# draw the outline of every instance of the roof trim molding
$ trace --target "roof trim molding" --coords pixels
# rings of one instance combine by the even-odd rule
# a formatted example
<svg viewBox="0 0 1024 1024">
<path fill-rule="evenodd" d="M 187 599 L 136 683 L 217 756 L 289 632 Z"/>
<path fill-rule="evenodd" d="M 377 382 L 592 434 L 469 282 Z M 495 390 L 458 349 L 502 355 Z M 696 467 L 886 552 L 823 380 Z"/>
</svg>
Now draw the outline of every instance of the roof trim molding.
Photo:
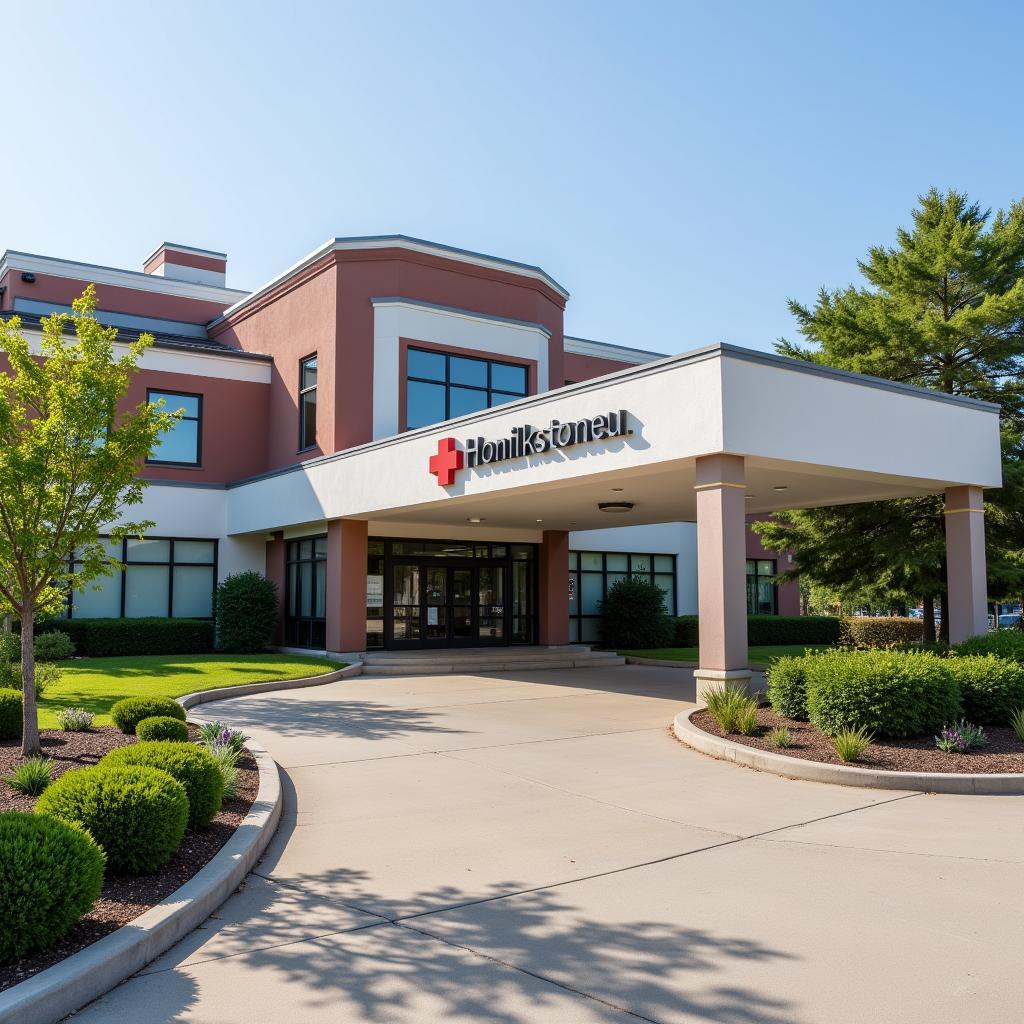
<svg viewBox="0 0 1024 1024">
<path fill-rule="evenodd" d="M 345 251 L 368 251 L 377 249 L 398 248 L 485 268 L 514 274 L 541 282 L 551 288 L 564 299 L 569 299 L 569 292 L 539 267 L 399 234 L 390 235 L 337 237 L 329 240 L 288 268 L 238 301 L 213 321 L 212 326 L 240 311 L 311 266 L 330 253 Z"/>
<path fill-rule="evenodd" d="M 243 290 L 188 282 L 156 275 L 11 250 L 7 250 L 0 259 L 0 279 L 9 270 L 19 270 L 84 281 L 90 283 L 159 293 L 217 303 L 236 301 L 249 293 Z"/>
<path fill-rule="evenodd" d="M 372 297 L 371 302 L 374 307 L 404 307 L 428 311 L 475 321 L 480 321 L 514 328 L 534 330 L 549 338 L 552 334 L 551 330 L 541 323 L 515 319 L 432 303 L 425 301 L 396 296 Z"/>
<path fill-rule="evenodd" d="M 566 335 L 564 339 L 564 352 L 584 356 L 607 359 L 637 365 L 665 358 L 666 353 L 645 350 Z"/>
<path fill-rule="evenodd" d="M 160 243 L 143 261 L 144 265 L 147 263 L 162 250 L 166 250 L 185 253 L 218 259 L 227 260 L 227 254 L 221 252 L 203 249 L 166 241 Z"/>
</svg>

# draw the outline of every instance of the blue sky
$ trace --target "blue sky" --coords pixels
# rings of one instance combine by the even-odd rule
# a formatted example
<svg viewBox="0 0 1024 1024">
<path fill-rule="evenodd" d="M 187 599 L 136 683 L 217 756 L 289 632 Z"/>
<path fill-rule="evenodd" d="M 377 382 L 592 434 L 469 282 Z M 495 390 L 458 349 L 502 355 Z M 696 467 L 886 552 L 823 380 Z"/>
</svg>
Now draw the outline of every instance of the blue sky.
<svg viewBox="0 0 1024 1024">
<path fill-rule="evenodd" d="M 399 232 L 541 265 L 570 291 L 567 332 L 670 353 L 718 340 L 764 348 L 794 329 L 784 301 L 850 282 L 868 245 L 889 240 L 929 185 L 967 190 L 984 205 L 1003 206 L 1024 194 L 1024 138 L 1017 52 L 1024 10 L 1008 3 L 675 3 L 535 2 L 176 3 L 24 3 L 5 9 L 1 246 L 136 269 L 162 239 L 229 252 L 229 284 L 254 288 L 331 236 Z"/>
</svg>

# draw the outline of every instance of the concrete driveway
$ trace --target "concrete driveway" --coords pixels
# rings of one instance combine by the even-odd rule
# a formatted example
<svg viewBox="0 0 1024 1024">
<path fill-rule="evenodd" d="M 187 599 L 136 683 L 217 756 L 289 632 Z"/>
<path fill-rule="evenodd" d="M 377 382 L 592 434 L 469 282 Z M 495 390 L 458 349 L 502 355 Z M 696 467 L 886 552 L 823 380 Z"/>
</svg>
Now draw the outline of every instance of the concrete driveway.
<svg viewBox="0 0 1024 1024">
<path fill-rule="evenodd" d="M 358 679 L 310 689 L 242 698 L 203 709 L 256 735 L 283 767 L 287 800 L 280 831 L 258 869 L 217 915 L 142 973 L 73 1018 L 77 1023 L 188 1021 L 227 1024 L 541 1022 L 712 1021 L 733 1024 L 850 1024 L 1020 1020 L 1020 951 L 1024 946 L 1024 798 L 930 796 L 822 786 L 764 775 L 692 753 L 669 737 L 671 717 L 693 694 L 692 677 L 683 670 L 630 667 L 512 675 Z"/>
</svg>

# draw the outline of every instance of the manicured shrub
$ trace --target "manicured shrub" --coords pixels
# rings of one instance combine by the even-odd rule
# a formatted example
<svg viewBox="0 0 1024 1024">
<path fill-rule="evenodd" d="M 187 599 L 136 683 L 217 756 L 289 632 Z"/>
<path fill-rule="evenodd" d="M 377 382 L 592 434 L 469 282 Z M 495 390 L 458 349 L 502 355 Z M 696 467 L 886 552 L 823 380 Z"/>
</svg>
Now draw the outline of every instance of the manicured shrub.
<svg viewBox="0 0 1024 1024">
<path fill-rule="evenodd" d="M 65 731 L 78 732 L 88 731 L 92 728 L 94 717 L 92 712 L 82 708 L 60 707 L 55 714 L 59 728 Z"/>
<path fill-rule="evenodd" d="M 1017 629 L 1000 629 L 978 636 L 974 636 L 952 648 L 950 653 L 955 656 L 964 655 L 993 655 L 1022 663 L 1024 663 L 1024 631 Z"/>
<path fill-rule="evenodd" d="M 898 617 L 856 617 L 843 618 L 840 639 L 841 643 L 859 649 L 882 649 L 902 645 L 919 643 L 923 638 L 923 620 Z"/>
<path fill-rule="evenodd" d="M 767 673 L 767 699 L 775 712 L 785 717 L 800 720 L 806 720 L 808 716 L 807 707 L 806 682 L 807 663 L 812 655 L 800 657 L 784 657 L 776 659 L 770 666 Z"/>
<path fill-rule="evenodd" d="M 219 811 L 223 794 L 223 778 L 217 762 L 209 752 L 196 745 L 167 741 L 149 741 L 121 747 L 111 751 L 102 758 L 100 765 L 123 767 L 128 766 L 143 766 L 165 771 L 184 786 L 189 804 L 188 825 L 192 829 L 204 827 Z"/>
<path fill-rule="evenodd" d="M 137 656 L 169 654 L 198 654 L 210 652 L 213 648 L 213 621 L 181 618 L 113 618 L 82 619 L 73 618 L 48 620 L 44 629 L 61 631 L 71 638 L 79 655 L 89 657 Z"/>
<path fill-rule="evenodd" d="M 110 711 L 113 722 L 122 732 L 128 735 L 134 734 L 138 723 L 146 718 L 157 716 L 172 717 L 184 722 L 186 718 L 185 710 L 172 698 L 161 696 L 150 697 L 138 696 L 121 699 L 114 703 Z"/>
<path fill-rule="evenodd" d="M 853 762 L 858 760 L 868 748 L 873 740 L 873 735 L 864 728 L 863 726 L 857 729 L 842 729 L 832 736 L 832 742 L 838 756 L 844 762 Z"/>
<path fill-rule="evenodd" d="M 948 660 L 930 653 L 871 650 L 848 650 L 839 649 L 806 656 L 807 702 L 809 720 L 825 733 L 834 735 L 844 730 L 864 729 L 878 735 L 896 738 L 933 734 L 946 724 L 959 718 L 961 706 L 959 687 L 948 667 Z"/>
<path fill-rule="evenodd" d="M 68 634 L 59 630 L 51 630 L 34 636 L 33 644 L 34 656 L 37 661 L 46 662 L 55 661 L 72 657 L 75 652 L 75 645 Z"/>
<path fill-rule="evenodd" d="M 37 662 L 34 667 L 34 687 L 37 699 L 41 698 L 45 692 L 60 682 L 63 672 L 60 666 L 52 662 Z"/>
<path fill-rule="evenodd" d="M 272 641 L 278 618 L 277 584 L 257 572 L 250 571 L 228 576 L 217 586 L 214 597 L 214 611 L 216 623 L 218 649 L 232 653 L 256 653 L 267 647 Z"/>
<path fill-rule="evenodd" d="M 31 952 L 51 946 L 91 909 L 102 889 L 105 859 L 103 851 L 93 838 L 80 828 L 45 816 L 21 812 L 0 813 L 0 915 L 0 963 L 9 963 Z"/>
<path fill-rule="evenodd" d="M 37 797 L 47 788 L 51 781 L 51 774 L 54 762 L 52 759 L 41 756 L 30 756 L 20 764 L 16 766 L 7 780 L 8 784 L 19 793 Z"/>
<path fill-rule="evenodd" d="M 139 873 L 156 871 L 168 861 L 180 844 L 188 820 L 189 806 L 184 786 L 165 771 L 145 766 L 114 766 L 101 763 L 96 766 L 68 772 L 50 785 L 36 803 L 36 812 L 84 827 L 105 851 L 110 869 L 116 872 Z"/>
<path fill-rule="evenodd" d="M 0 688 L 0 740 L 13 740 L 20 739 L 22 734 L 22 694 L 20 690 L 12 688 Z"/>
<path fill-rule="evenodd" d="M 788 616 L 750 615 L 748 619 L 748 644 L 754 646 L 802 645 L 813 646 L 835 645 L 839 641 L 841 620 L 831 616 Z M 675 630 L 674 645 L 681 647 L 698 647 L 698 615 L 686 615 L 675 618 Z"/>
<path fill-rule="evenodd" d="M 646 649 L 667 647 L 672 641 L 674 630 L 671 618 L 665 613 L 664 594 L 660 588 L 648 580 L 634 576 L 618 580 L 609 587 L 605 597 L 600 604 L 602 646 L 613 649 Z"/>
<path fill-rule="evenodd" d="M 140 741 L 164 740 L 178 742 L 188 742 L 188 726 L 178 718 L 167 716 L 150 716 L 139 721 L 134 732 Z"/>
<path fill-rule="evenodd" d="M 969 721 L 985 725 L 1006 725 L 1015 709 L 1024 706 L 1024 667 L 1021 663 L 992 655 L 980 656 L 957 656 L 946 659 L 947 668 L 958 682 L 960 688 L 964 715 Z"/>
</svg>

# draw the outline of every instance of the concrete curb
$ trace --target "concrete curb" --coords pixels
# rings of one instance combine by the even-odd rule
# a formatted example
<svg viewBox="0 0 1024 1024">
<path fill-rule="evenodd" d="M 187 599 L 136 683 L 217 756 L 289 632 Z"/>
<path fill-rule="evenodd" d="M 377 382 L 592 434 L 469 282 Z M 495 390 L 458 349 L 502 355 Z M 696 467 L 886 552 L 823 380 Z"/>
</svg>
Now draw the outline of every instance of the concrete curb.
<svg viewBox="0 0 1024 1024">
<path fill-rule="evenodd" d="M 101 996 L 155 959 L 205 920 L 231 895 L 264 851 L 277 828 L 282 808 L 282 791 L 276 763 L 262 746 L 254 742 L 247 744 L 257 763 L 260 782 L 255 802 L 232 836 L 204 868 L 166 899 L 131 922 L 71 956 L 0 994 L 0 1024 L 53 1024 Z"/>
<path fill-rule="evenodd" d="M 691 722 L 689 717 L 700 708 L 680 713 L 674 719 L 673 732 L 680 741 L 695 750 L 719 759 L 793 779 L 857 787 L 961 795 L 1011 795 L 1024 794 L 1024 772 L 1003 775 L 883 771 L 835 765 L 805 760 L 758 749 L 707 733 Z"/>
<path fill-rule="evenodd" d="M 654 666 L 659 667 L 678 667 L 690 669 L 695 669 L 699 667 L 698 662 L 677 660 L 647 658 L 632 656 L 625 656 L 627 664 Z M 748 667 L 751 671 L 766 672 L 769 666 L 761 663 L 751 663 Z"/>
<path fill-rule="evenodd" d="M 228 841 L 197 874 L 167 898 L 131 922 L 57 964 L 0 993 L 0 1024 L 53 1024 L 101 996 L 147 965 L 209 917 L 234 891 L 261 856 L 276 831 L 282 808 L 282 792 L 277 766 L 263 746 L 251 740 L 247 745 L 256 762 L 259 774 L 259 791 L 249 812 Z M 261 692 L 315 686 L 360 675 L 361 662 L 323 675 L 227 687 L 188 694 L 176 699 L 186 710 L 209 702 Z"/>
<path fill-rule="evenodd" d="M 287 680 L 279 680 L 233 686 L 195 692 L 175 699 L 187 710 L 201 704 L 236 697 L 241 697 L 256 693 L 323 685 L 343 679 L 351 678 L 360 675 L 364 665 L 360 662 L 338 670 L 320 675 Z"/>
</svg>

